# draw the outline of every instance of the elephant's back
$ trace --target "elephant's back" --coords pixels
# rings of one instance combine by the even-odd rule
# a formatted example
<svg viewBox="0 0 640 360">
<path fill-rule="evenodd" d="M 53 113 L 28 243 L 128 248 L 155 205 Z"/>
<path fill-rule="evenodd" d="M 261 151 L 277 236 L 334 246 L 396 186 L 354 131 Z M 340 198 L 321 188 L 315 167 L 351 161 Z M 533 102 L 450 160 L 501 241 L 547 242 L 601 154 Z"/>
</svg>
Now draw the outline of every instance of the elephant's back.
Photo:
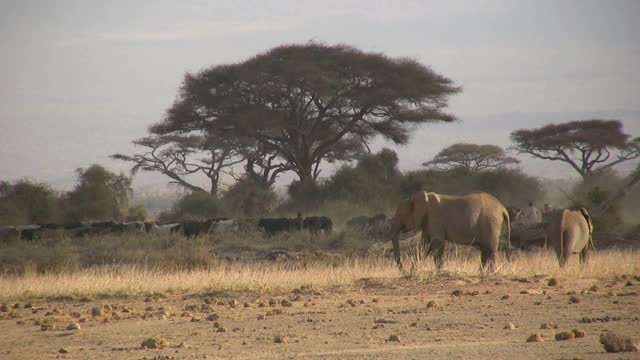
<svg viewBox="0 0 640 360">
<path fill-rule="evenodd" d="M 579 211 L 567 211 L 565 217 L 565 230 L 569 236 L 571 236 L 573 243 L 573 251 L 581 251 L 588 244 L 589 234 L 589 227 L 587 221 Z"/>
</svg>

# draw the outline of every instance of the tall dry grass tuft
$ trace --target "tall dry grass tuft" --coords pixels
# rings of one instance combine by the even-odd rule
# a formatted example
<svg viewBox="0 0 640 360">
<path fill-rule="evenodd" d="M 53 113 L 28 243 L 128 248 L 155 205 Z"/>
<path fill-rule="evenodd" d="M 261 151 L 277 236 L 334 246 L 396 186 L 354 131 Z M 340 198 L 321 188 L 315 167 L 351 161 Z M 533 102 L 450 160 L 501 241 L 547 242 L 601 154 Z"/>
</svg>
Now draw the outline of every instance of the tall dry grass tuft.
<svg viewBox="0 0 640 360">
<path fill-rule="evenodd" d="M 385 258 L 371 256 L 345 259 L 333 264 L 320 263 L 218 263 L 200 269 L 160 268 L 148 268 L 137 265 L 123 265 L 97 266 L 81 270 L 52 273 L 32 273 L 0 276 L 0 300 L 27 298 L 81 296 L 120 296 L 173 291 L 194 293 L 219 292 L 245 292 L 270 293 L 286 292 L 304 285 L 309 285 L 315 288 L 349 287 L 364 279 L 373 280 L 383 284 L 407 278 L 405 273 L 400 272 L 392 261 Z M 640 253 L 636 251 L 598 251 L 589 266 L 581 268 L 575 258 L 566 269 L 560 269 L 554 254 L 544 251 L 516 255 L 511 262 L 506 262 L 504 258 L 500 257 L 497 273 L 488 276 L 495 277 L 525 277 L 540 275 L 558 276 L 569 279 L 582 278 L 607 279 L 626 274 L 640 275 Z M 454 276 L 468 277 L 487 276 L 479 269 L 479 257 L 473 252 L 453 252 L 447 257 L 446 274 Z M 435 272 L 431 258 L 416 262 L 413 281 L 429 281 L 432 277 L 441 276 Z M 411 264 L 407 257 L 405 264 Z"/>
</svg>

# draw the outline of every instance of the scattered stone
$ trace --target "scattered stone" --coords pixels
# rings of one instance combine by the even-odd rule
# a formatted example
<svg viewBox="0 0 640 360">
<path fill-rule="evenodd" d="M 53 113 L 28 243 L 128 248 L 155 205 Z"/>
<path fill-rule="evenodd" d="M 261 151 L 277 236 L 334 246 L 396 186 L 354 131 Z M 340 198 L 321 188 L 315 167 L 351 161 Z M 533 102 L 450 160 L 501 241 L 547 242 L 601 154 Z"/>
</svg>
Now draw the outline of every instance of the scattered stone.
<svg viewBox="0 0 640 360">
<path fill-rule="evenodd" d="M 558 329 L 558 325 L 557 324 L 552 322 L 550 322 L 542 324 L 540 328 L 543 329 Z"/>
<path fill-rule="evenodd" d="M 517 329 L 516 328 L 516 327 L 512 322 L 508 322 L 504 327 L 504 329 L 513 330 Z"/>
<path fill-rule="evenodd" d="M 394 334 L 393 334 L 391 335 L 390 335 L 387 341 L 390 342 L 400 342 L 399 336 Z"/>
<path fill-rule="evenodd" d="M 387 319 L 383 319 L 379 318 L 381 319 L 374 319 L 374 323 L 389 324 L 395 324 L 400 322 L 397 320 Z"/>
<path fill-rule="evenodd" d="M 633 286 L 633 283 L 631 281 L 627 281 L 625 284 L 626 288 L 627 287 Z"/>
<path fill-rule="evenodd" d="M 274 339 L 274 343 L 288 343 L 289 340 L 287 336 L 275 336 Z"/>
<path fill-rule="evenodd" d="M 219 319 L 219 315 L 215 313 L 214 313 L 207 316 L 206 320 L 211 321 L 215 321 Z"/>
<path fill-rule="evenodd" d="M 587 334 L 585 330 L 576 328 L 572 330 L 573 335 L 574 333 L 575 338 L 584 338 L 586 335 Z"/>
<path fill-rule="evenodd" d="M 590 287 L 589 290 L 589 291 L 594 292 L 600 291 L 599 290 L 599 289 L 597 285 L 594 285 Z"/>
<path fill-rule="evenodd" d="M 434 310 L 439 308 L 439 304 L 436 301 L 432 300 L 427 303 L 427 309 L 434 309 Z"/>
<path fill-rule="evenodd" d="M 181 315 L 181 317 L 192 317 L 192 314 L 190 312 L 186 311 L 184 311 Z"/>
<path fill-rule="evenodd" d="M 169 342 L 165 339 L 161 337 L 153 337 L 155 338 L 150 338 L 143 341 L 141 345 L 142 348 L 153 349 L 161 349 L 169 346 Z"/>
<path fill-rule="evenodd" d="M 506 300 L 510 298 L 510 295 L 508 294 L 505 295 L 501 297 L 503 298 L 500 299 L 505 300 Z"/>
<path fill-rule="evenodd" d="M 581 299 L 578 297 L 574 295 L 571 295 L 569 299 L 569 303 L 580 303 Z"/>
<path fill-rule="evenodd" d="M 99 317 L 104 316 L 104 312 L 102 308 L 98 307 L 93 307 L 91 311 L 91 313 L 93 317 Z"/>
<path fill-rule="evenodd" d="M 261 301 L 257 303 L 257 306 L 260 307 L 265 307 L 265 303 Z"/>
<path fill-rule="evenodd" d="M 69 350 L 65 348 L 60 348 L 58 351 L 58 353 L 65 354 L 69 353 Z"/>
<path fill-rule="evenodd" d="M 556 341 L 561 341 L 573 339 L 575 338 L 575 334 L 572 332 L 558 332 L 560 333 L 556 333 L 555 337 Z"/>
<path fill-rule="evenodd" d="M 346 302 L 352 307 L 354 307 L 358 304 L 357 303 L 356 301 L 352 299 L 348 299 Z"/>
<path fill-rule="evenodd" d="M 555 278 L 550 278 L 547 283 L 548 286 L 558 286 L 559 283 L 557 279 Z"/>
<path fill-rule="evenodd" d="M 275 299 L 271 298 L 270 300 L 269 298 L 268 304 L 271 306 L 276 306 L 278 302 Z"/>
<path fill-rule="evenodd" d="M 238 303 L 239 302 L 235 299 L 234 299 L 230 301 L 229 302 L 230 307 L 235 308 L 237 307 Z"/>
<path fill-rule="evenodd" d="M 41 325 L 41 330 L 44 331 L 51 331 L 55 330 L 55 326 L 54 324 L 46 323 Z"/>
<path fill-rule="evenodd" d="M 199 317 L 192 317 L 190 321 L 193 322 L 200 322 L 201 320 L 201 318 Z"/>
<path fill-rule="evenodd" d="M 244 302 L 243 306 L 246 308 L 249 308 L 250 306 L 251 305 L 247 302 Z"/>
<path fill-rule="evenodd" d="M 178 345 L 178 348 L 191 348 L 191 346 L 186 343 L 184 341 L 182 342 Z"/>
<path fill-rule="evenodd" d="M 372 302 L 374 303 L 378 303 L 379 301 L 379 299 L 377 298 L 372 298 Z"/>
<path fill-rule="evenodd" d="M 225 333 L 227 332 L 227 328 L 223 326 L 219 326 L 216 331 L 216 332 L 221 333 Z"/>
<path fill-rule="evenodd" d="M 257 317 L 257 320 L 263 320 L 265 319 L 265 315 L 261 314 L 260 313 Z"/>
<path fill-rule="evenodd" d="M 537 333 L 536 334 L 532 334 L 529 338 L 527 338 L 526 342 L 543 342 L 544 340 L 544 339 L 542 335 L 543 334 Z"/>
<path fill-rule="evenodd" d="M 289 307 L 293 306 L 292 302 L 288 301 L 290 300 L 283 299 L 281 302 L 281 306 L 285 307 Z"/>
<path fill-rule="evenodd" d="M 34 307 L 32 303 L 25 303 L 24 306 L 25 309 L 30 309 Z"/>
<path fill-rule="evenodd" d="M 461 290 L 457 289 L 455 290 L 451 293 L 454 296 L 462 296 L 463 294 L 463 292 Z"/>
<path fill-rule="evenodd" d="M 70 323 L 66 328 L 66 330 L 80 330 L 81 328 L 80 324 L 76 323 Z"/>
<path fill-rule="evenodd" d="M 78 318 L 82 317 L 82 316 L 80 312 L 73 312 L 69 315 L 72 315 L 70 316 L 74 318 Z"/>
<path fill-rule="evenodd" d="M 612 332 L 606 332 L 600 335 L 600 342 L 604 347 L 607 352 L 617 353 L 618 352 L 636 352 L 640 351 L 640 339 L 633 339 L 627 336 L 620 334 Z"/>
</svg>

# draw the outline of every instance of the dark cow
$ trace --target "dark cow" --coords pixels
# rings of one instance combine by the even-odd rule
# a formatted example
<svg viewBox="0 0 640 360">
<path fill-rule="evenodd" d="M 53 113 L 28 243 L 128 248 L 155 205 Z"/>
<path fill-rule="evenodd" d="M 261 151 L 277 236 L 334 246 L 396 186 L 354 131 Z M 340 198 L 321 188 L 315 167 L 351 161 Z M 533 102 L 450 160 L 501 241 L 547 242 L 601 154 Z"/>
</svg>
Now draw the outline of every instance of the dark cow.
<svg viewBox="0 0 640 360">
<path fill-rule="evenodd" d="M 267 218 L 259 219 L 258 224 L 258 229 L 260 229 L 269 235 L 275 234 L 279 232 L 287 232 L 299 230 L 302 230 L 302 219 L 300 216 L 296 218 Z"/>
<path fill-rule="evenodd" d="M 332 223 L 331 219 L 325 216 L 312 216 L 304 219 L 303 224 L 303 229 L 308 230 L 312 234 L 317 234 L 323 232 L 327 235 L 332 232 Z"/>
<path fill-rule="evenodd" d="M 208 234 L 210 229 L 218 222 L 223 221 L 230 220 L 227 218 L 213 218 L 208 220 L 200 221 L 186 221 L 182 222 L 175 226 L 171 228 L 171 233 L 181 232 L 184 236 L 189 237 L 196 237 L 196 236 Z"/>
</svg>

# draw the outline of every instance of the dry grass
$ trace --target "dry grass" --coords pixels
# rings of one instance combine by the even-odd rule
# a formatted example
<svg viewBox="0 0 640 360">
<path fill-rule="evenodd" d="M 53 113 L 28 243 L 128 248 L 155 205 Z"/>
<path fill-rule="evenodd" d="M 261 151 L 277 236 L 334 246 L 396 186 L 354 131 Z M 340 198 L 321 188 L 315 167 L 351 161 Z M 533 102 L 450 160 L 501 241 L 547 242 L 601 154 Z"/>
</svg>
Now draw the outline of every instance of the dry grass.
<svg viewBox="0 0 640 360">
<path fill-rule="evenodd" d="M 383 284 L 406 278 L 407 274 L 399 272 L 391 260 L 372 257 L 345 259 L 336 264 L 330 265 L 325 263 L 303 264 L 236 263 L 211 265 L 206 268 L 185 270 L 161 268 L 151 269 L 131 265 L 94 267 L 82 270 L 40 274 L 34 272 L 21 275 L 7 275 L 0 277 L 0 299 L 4 300 L 47 297 L 112 296 L 138 295 L 153 292 L 164 292 L 175 291 L 193 293 L 203 293 L 215 291 L 272 293 L 285 292 L 304 285 L 320 288 L 352 286 L 362 279 L 372 279 Z M 610 279 L 626 274 L 640 275 L 640 252 L 615 250 L 598 252 L 588 267 L 580 268 L 576 257 L 566 269 L 560 269 L 554 256 L 548 252 L 536 252 L 517 255 L 509 264 L 501 258 L 497 273 L 488 275 L 480 272 L 478 256 L 474 252 L 450 254 L 446 264 L 446 275 L 460 277 L 528 277 L 536 275 L 556 276 L 569 279 L 583 278 Z M 412 276 L 416 281 L 427 281 L 439 275 L 434 271 L 432 261 L 418 261 Z"/>
</svg>

